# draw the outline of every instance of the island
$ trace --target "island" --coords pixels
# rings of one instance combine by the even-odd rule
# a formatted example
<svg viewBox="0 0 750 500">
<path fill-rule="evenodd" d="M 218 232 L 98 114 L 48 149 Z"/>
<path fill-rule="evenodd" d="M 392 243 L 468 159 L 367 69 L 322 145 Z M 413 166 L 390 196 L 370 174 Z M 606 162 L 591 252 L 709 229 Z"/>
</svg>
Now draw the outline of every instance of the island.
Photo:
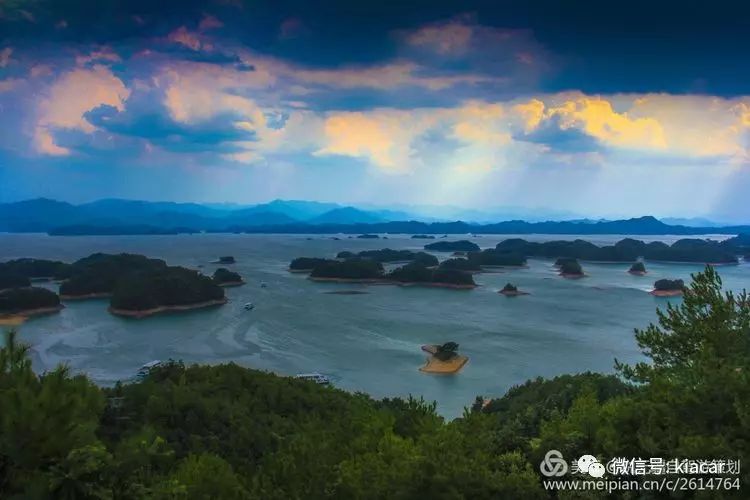
<svg viewBox="0 0 750 500">
<path fill-rule="evenodd" d="M 518 287 L 508 282 L 503 288 L 503 289 L 497 292 L 508 297 L 513 297 L 517 296 L 528 295 L 528 292 L 524 292 L 518 289 Z"/>
<path fill-rule="evenodd" d="M 216 263 L 223 264 L 232 264 L 236 263 L 235 257 L 231 256 L 221 256 L 216 262 Z"/>
<path fill-rule="evenodd" d="M 288 268 L 290 272 L 304 273 L 308 273 L 312 271 L 315 267 L 319 265 L 330 261 L 330 259 L 321 258 L 305 257 L 300 257 L 292 260 Z"/>
<path fill-rule="evenodd" d="M 476 244 L 467 240 L 459 240 L 457 241 L 442 241 L 428 244 L 424 246 L 424 249 L 441 252 L 456 252 L 460 251 L 465 252 L 478 252 L 481 248 Z"/>
<path fill-rule="evenodd" d="M 581 266 L 576 260 L 565 260 L 561 263 L 559 275 L 563 277 L 570 279 L 575 279 L 584 277 L 585 275 Z"/>
<path fill-rule="evenodd" d="M 22 276 L 32 281 L 60 280 L 66 278 L 69 272 L 70 265 L 63 262 L 43 259 L 29 258 L 21 258 L 1 263 L 0 264 L 0 275 L 4 272 Z"/>
<path fill-rule="evenodd" d="M 31 281 L 28 277 L 13 271 L 6 269 L 4 266 L 0 265 L 0 291 L 8 289 L 27 287 L 31 285 Z"/>
<path fill-rule="evenodd" d="M 33 316 L 54 313 L 60 311 L 63 307 L 57 294 L 47 289 L 38 287 L 21 287 L 0 291 L 0 325 L 15 326 L 22 323 L 27 319 Z"/>
<path fill-rule="evenodd" d="M 113 292 L 119 280 L 126 275 L 133 273 L 143 273 L 147 274 L 164 270 L 167 266 L 165 261 L 158 259 L 152 259 L 141 255 L 124 253 L 120 254 L 112 254 L 96 253 L 75 262 L 71 265 L 68 271 L 69 277 L 60 285 L 60 295 L 63 300 L 85 299 L 109 297 Z"/>
<path fill-rule="evenodd" d="M 636 262 L 629 268 L 628 273 L 633 274 L 631 275 L 643 276 L 648 273 L 643 262 Z"/>
<path fill-rule="evenodd" d="M 227 287 L 240 286 L 245 284 L 245 282 L 242 278 L 240 274 L 231 271 L 225 268 L 219 268 L 214 272 L 213 277 L 214 282 L 220 286 Z"/>
<path fill-rule="evenodd" d="M 436 269 L 429 268 L 417 262 L 413 262 L 393 270 L 386 275 L 386 279 L 397 283 L 403 286 L 424 286 L 457 289 L 471 289 L 477 286 L 474 281 L 471 273 L 454 269 L 447 269 L 439 267 Z"/>
<path fill-rule="evenodd" d="M 435 239 L 435 236 L 433 235 L 420 234 L 416 234 L 411 236 L 411 239 Z"/>
<path fill-rule="evenodd" d="M 133 318 L 141 318 L 164 312 L 181 311 L 204 308 L 227 303 L 223 288 L 215 283 L 213 279 L 194 270 L 175 266 L 153 269 L 149 272 L 141 272 L 131 273 L 121 278 L 114 289 L 110 301 L 109 311 L 113 314 Z"/>
<path fill-rule="evenodd" d="M 429 345 L 424 345 L 420 348 L 431 355 L 426 362 L 419 370 L 424 373 L 441 374 L 454 374 L 459 372 L 465 365 L 468 361 L 468 357 L 458 354 L 458 344 L 454 342 L 447 342 L 443 344 Z"/>
<path fill-rule="evenodd" d="M 316 281 L 322 281 L 345 282 L 352 283 L 356 282 L 363 283 L 381 281 L 385 272 L 381 263 L 370 259 L 356 259 L 338 260 L 327 260 L 315 266 L 311 271 L 309 279 Z"/>
<path fill-rule="evenodd" d="M 458 258 L 450 258 L 438 264 L 441 269 L 452 269 L 461 271 L 472 272 L 481 272 L 481 267 L 476 259 Z"/>
<path fill-rule="evenodd" d="M 672 280 L 668 279 L 659 279 L 654 284 L 654 288 L 650 293 L 655 296 L 663 297 L 682 296 L 685 286 L 683 279 L 676 279 Z"/>
<path fill-rule="evenodd" d="M 361 234 L 356 237 L 356 238 L 361 239 L 379 239 L 380 237 L 379 235 L 375 234 Z"/>
<path fill-rule="evenodd" d="M 368 250 L 362 251 L 356 254 L 349 251 L 343 251 L 338 253 L 336 257 L 339 259 L 364 258 L 374 260 L 381 263 L 398 262 L 407 262 L 414 261 L 422 263 L 427 266 L 438 266 L 438 258 L 426 252 L 414 252 L 410 250 L 394 250 L 386 248 L 379 250 Z"/>
<path fill-rule="evenodd" d="M 523 254 L 516 252 L 512 252 L 493 249 L 486 249 L 479 252 L 469 252 L 467 255 L 468 259 L 476 262 L 483 267 L 512 267 L 517 268 L 526 267 L 527 261 Z"/>
<path fill-rule="evenodd" d="M 736 264 L 739 245 L 745 240 L 738 239 L 730 243 L 694 238 L 681 239 L 670 245 L 657 241 L 648 243 L 630 238 L 623 239 L 613 245 L 599 246 L 585 240 L 536 242 L 531 242 L 518 238 L 510 238 L 502 241 L 496 245 L 496 249 L 508 252 L 516 252 L 527 257 L 536 257 L 551 258 L 564 257 L 597 262 L 632 262 L 642 258 L 653 261 L 674 262 L 695 262 L 709 264 Z"/>
</svg>

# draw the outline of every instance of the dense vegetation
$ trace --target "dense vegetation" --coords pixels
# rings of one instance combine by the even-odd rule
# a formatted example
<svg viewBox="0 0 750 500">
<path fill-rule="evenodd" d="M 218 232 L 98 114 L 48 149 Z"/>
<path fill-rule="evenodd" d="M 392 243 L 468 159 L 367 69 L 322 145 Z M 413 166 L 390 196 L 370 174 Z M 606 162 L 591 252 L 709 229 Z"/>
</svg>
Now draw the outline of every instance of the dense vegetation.
<svg viewBox="0 0 750 500">
<path fill-rule="evenodd" d="M 69 278 L 59 286 L 61 295 L 76 296 L 91 294 L 105 294 L 112 293 L 120 279 L 132 273 L 148 274 L 161 271 L 167 267 L 166 263 L 162 260 L 148 258 L 141 255 L 124 253 L 115 255 L 110 254 L 97 253 L 74 262 L 69 269 Z"/>
<path fill-rule="evenodd" d="M 560 268 L 560 274 L 566 276 L 583 276 L 584 274 L 583 270 L 580 263 L 575 260 L 566 260 L 561 263 Z"/>
<path fill-rule="evenodd" d="M 501 250 L 491 249 L 486 249 L 479 252 L 468 252 L 468 259 L 476 262 L 481 266 L 505 266 L 518 267 L 526 265 L 526 259 L 523 254 L 516 252 L 509 252 Z"/>
<path fill-rule="evenodd" d="M 103 389 L 61 367 L 40 376 L 32 372 L 28 350 L 9 335 L 0 357 L 0 498 L 133 498 L 268 499 L 309 498 L 470 499 L 605 498 L 594 491 L 585 497 L 543 491 L 538 466 L 547 450 L 559 449 L 565 458 L 591 454 L 605 461 L 612 457 L 645 457 L 750 460 L 750 418 L 750 300 L 746 294 L 723 293 L 717 272 L 710 268 L 695 277 L 681 304 L 659 312 L 658 323 L 634 334 L 648 362 L 631 365 L 616 364 L 618 376 L 587 373 L 529 381 L 486 403 L 480 397 L 463 417 L 447 423 L 435 413 L 435 405 L 413 398 L 376 401 L 364 396 L 232 365 L 194 366 L 172 363 L 152 371 L 143 382 Z M 680 498 L 747 498 L 742 490 L 682 492 Z M 740 480 L 745 487 L 750 479 L 748 468 L 742 466 Z M 629 492 L 620 492 L 621 498 L 633 498 Z"/>
<path fill-rule="evenodd" d="M 422 263 L 427 266 L 431 266 L 438 265 L 438 259 L 434 256 L 425 252 L 414 252 L 410 250 L 395 250 L 386 248 L 379 250 L 367 250 L 356 253 L 348 251 L 342 251 L 337 254 L 337 258 L 341 259 L 362 258 L 371 259 L 381 263 L 408 261 L 416 261 Z"/>
<path fill-rule="evenodd" d="M 126 275 L 119 279 L 110 299 L 111 308 L 132 311 L 141 311 L 166 306 L 180 306 L 220 300 L 224 298 L 224 290 L 214 282 L 212 278 L 203 275 L 196 271 L 180 267 L 166 267 L 146 272 L 134 272 Z"/>
<path fill-rule="evenodd" d="M 663 291 L 670 291 L 683 290 L 685 286 L 683 280 L 679 279 L 672 280 L 668 279 L 658 279 L 654 284 L 654 290 Z"/>
<path fill-rule="evenodd" d="M 0 265 L 0 290 L 30 286 L 31 282 L 29 278 L 16 272 L 7 269 Z"/>
<path fill-rule="evenodd" d="M 629 270 L 630 273 L 646 273 L 646 268 L 644 264 L 644 263 L 639 261 L 632 264 Z"/>
<path fill-rule="evenodd" d="M 481 267 L 479 263 L 476 259 L 456 258 L 450 258 L 440 263 L 439 267 L 442 269 L 454 269 L 456 270 L 473 272 L 477 271 L 481 271 Z"/>
<path fill-rule="evenodd" d="M 289 266 L 289 269 L 295 271 L 310 271 L 316 267 L 317 265 L 325 263 L 330 261 L 330 259 L 320 258 L 303 257 L 299 257 L 292 260 Z"/>
<path fill-rule="evenodd" d="M 361 234 L 357 236 L 357 238 L 362 239 L 378 239 L 380 238 L 379 235 L 375 234 Z"/>
<path fill-rule="evenodd" d="M 531 242 L 517 238 L 504 240 L 496 245 L 496 249 L 508 252 L 515 252 L 528 257 L 544 257 L 551 258 L 566 257 L 592 261 L 632 262 L 642 257 L 648 260 L 661 261 L 712 263 L 736 263 L 737 250 L 731 245 L 710 240 L 696 239 L 681 239 L 670 245 L 660 242 L 652 242 L 647 244 L 642 241 L 626 238 L 613 245 L 599 247 L 590 242 L 579 239 L 572 241 Z"/>
<path fill-rule="evenodd" d="M 67 277 L 70 265 L 62 262 L 42 259 L 28 258 L 21 258 L 1 263 L 0 264 L 0 273 L 6 272 L 20 275 L 30 279 L 50 278 L 61 279 Z"/>
<path fill-rule="evenodd" d="M 366 280 L 382 278 L 384 270 L 381 263 L 370 259 L 361 259 L 355 258 L 341 261 L 335 260 L 325 260 L 314 267 L 311 273 L 311 277 L 316 278 L 358 279 Z"/>
<path fill-rule="evenodd" d="M 59 296 L 55 293 L 44 288 L 36 287 L 27 287 L 25 288 L 17 288 L 0 291 L 0 314 L 11 314 L 41 308 L 59 307 L 60 303 Z"/>
<path fill-rule="evenodd" d="M 225 284 L 236 284 L 243 283 L 243 280 L 240 274 L 229 270 L 225 268 L 217 268 L 212 277 L 215 283 L 220 285 Z"/>
<path fill-rule="evenodd" d="M 501 291 L 504 292 L 510 293 L 517 292 L 518 290 L 517 286 L 516 286 L 509 282 L 508 281 Z"/>
<path fill-rule="evenodd" d="M 434 355 L 436 358 L 442 361 L 448 361 L 452 359 L 458 355 L 457 351 L 459 346 L 457 343 L 451 341 L 445 343 L 441 345 L 437 345 Z"/>
<path fill-rule="evenodd" d="M 460 240 L 458 241 L 442 241 L 428 244 L 423 247 L 427 250 L 446 252 L 460 251 L 469 252 L 475 252 L 480 250 L 480 247 L 476 244 L 467 240 Z"/>
<path fill-rule="evenodd" d="M 416 234 L 411 236 L 412 239 L 435 239 L 435 236 L 433 235 L 420 234 Z"/>
<path fill-rule="evenodd" d="M 414 262 L 400 267 L 393 270 L 386 275 L 387 279 L 404 283 L 425 283 L 470 286 L 476 285 L 471 274 L 471 273 L 455 269 L 439 267 L 436 269 L 429 268 L 417 262 Z"/>
</svg>

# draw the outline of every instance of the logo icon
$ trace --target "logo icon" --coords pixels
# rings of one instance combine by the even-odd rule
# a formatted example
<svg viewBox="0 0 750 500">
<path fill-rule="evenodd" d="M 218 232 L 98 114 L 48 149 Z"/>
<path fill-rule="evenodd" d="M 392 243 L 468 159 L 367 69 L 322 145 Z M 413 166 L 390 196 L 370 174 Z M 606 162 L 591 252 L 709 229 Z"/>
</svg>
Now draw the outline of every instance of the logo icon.
<svg viewBox="0 0 750 500">
<path fill-rule="evenodd" d="M 595 478 L 600 478 L 604 475 L 605 469 L 604 465 L 600 463 L 596 457 L 592 455 L 582 455 L 577 462 L 579 472 L 587 473 L 591 476 Z"/>
<path fill-rule="evenodd" d="M 563 458 L 561 452 L 553 449 L 548 451 L 545 455 L 544 459 L 540 464 L 540 472 L 547 477 L 559 477 L 565 475 L 568 471 L 568 464 Z"/>
</svg>

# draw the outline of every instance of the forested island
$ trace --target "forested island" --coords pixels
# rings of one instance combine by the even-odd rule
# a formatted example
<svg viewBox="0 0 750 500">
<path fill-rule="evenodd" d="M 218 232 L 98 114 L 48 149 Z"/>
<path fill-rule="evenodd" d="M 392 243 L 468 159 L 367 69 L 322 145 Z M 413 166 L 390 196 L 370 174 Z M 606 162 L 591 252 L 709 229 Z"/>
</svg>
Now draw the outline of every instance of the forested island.
<svg viewBox="0 0 750 500">
<path fill-rule="evenodd" d="M 659 316 L 658 322 L 634 333 L 645 360 L 637 366 L 615 363 L 616 375 L 586 373 L 528 380 L 500 395 L 479 396 L 460 418 L 447 422 L 436 413 L 436 405 L 418 398 L 374 400 L 368 396 L 229 364 L 209 366 L 169 362 L 152 370 L 141 382 L 102 387 L 62 366 L 41 375 L 32 370 L 31 351 L 10 332 L 0 350 L 0 407 L 3 411 L 0 446 L 4 480 L 0 482 L 0 497 L 5 498 L 325 498 L 483 498 L 538 499 L 563 497 L 543 488 L 539 465 L 548 449 L 560 450 L 564 457 L 649 457 L 657 449 L 661 457 L 750 461 L 745 409 L 750 406 L 747 384 L 749 314 L 746 295 L 724 295 L 715 268 L 697 274 L 681 302 Z M 744 467 L 724 477 L 730 486 L 720 496 L 742 498 L 740 484 L 750 482 L 750 472 Z"/>
<path fill-rule="evenodd" d="M 17 288 L 10 288 L 0 291 L 0 325 L 6 322 L 9 324 L 20 324 L 29 317 L 57 312 L 63 308 L 60 302 L 59 296 L 55 293 L 44 288 L 36 287 L 19 287 Z"/>
<path fill-rule="evenodd" d="M 221 286 L 227 287 L 232 286 L 239 286 L 245 284 L 245 282 L 240 274 L 229 270 L 225 268 L 217 268 L 212 277 L 215 283 Z"/>
<path fill-rule="evenodd" d="M 528 292 L 520 291 L 517 286 L 511 283 L 506 283 L 506 285 L 497 293 L 499 293 L 508 297 L 512 297 L 524 295 L 528 295 Z"/>
<path fill-rule="evenodd" d="M 394 250 L 386 248 L 379 250 L 367 250 L 356 253 L 345 251 L 339 252 L 336 257 L 339 259 L 364 258 L 373 260 L 384 263 L 397 262 L 407 262 L 412 261 L 421 263 L 427 266 L 438 266 L 438 259 L 434 256 L 425 252 L 414 252 L 410 250 Z"/>
<path fill-rule="evenodd" d="M 630 238 L 623 239 L 614 244 L 600 247 L 590 242 L 579 239 L 568 241 L 530 242 L 519 238 L 503 240 L 495 246 L 497 250 L 517 253 L 527 257 L 537 257 L 554 258 L 565 257 L 579 259 L 585 261 L 610 262 L 633 262 L 641 257 L 647 260 L 670 262 L 692 262 L 708 264 L 737 264 L 737 251 L 734 243 L 721 242 L 699 239 L 681 239 L 670 245 L 657 241 L 648 243 Z"/>
<path fill-rule="evenodd" d="M 654 284 L 654 289 L 650 293 L 656 296 L 678 296 L 682 295 L 685 287 L 684 281 L 680 279 L 676 279 L 672 280 L 668 279 L 659 279 Z"/>
<path fill-rule="evenodd" d="M 416 234 L 411 236 L 412 239 L 435 239 L 435 236 L 433 235 L 420 234 Z"/>
<path fill-rule="evenodd" d="M 527 262 L 524 255 L 518 252 L 511 252 L 500 249 L 486 249 L 481 251 L 467 253 L 468 260 L 476 262 L 480 267 L 525 267 Z"/>
<path fill-rule="evenodd" d="M 420 369 L 420 372 L 446 375 L 458 373 L 465 365 L 468 361 L 468 357 L 458 354 L 458 344 L 452 341 L 442 344 L 424 345 L 420 348 L 431 355 Z"/>
<path fill-rule="evenodd" d="M 414 262 L 395 269 L 388 273 L 386 277 L 389 280 L 408 285 L 417 285 L 461 289 L 471 289 L 477 286 L 470 272 L 465 272 L 457 269 L 445 268 L 441 266 L 436 269 L 429 268 L 417 262 Z"/>
<path fill-rule="evenodd" d="M 647 274 L 647 271 L 645 266 L 643 262 L 637 262 L 633 264 L 632 264 L 629 270 L 627 271 L 631 274 L 641 276 Z"/>
<path fill-rule="evenodd" d="M 559 273 L 562 277 L 575 279 L 576 278 L 581 278 L 585 276 L 585 274 L 580 263 L 576 260 L 566 260 L 561 261 L 559 268 Z"/>
<path fill-rule="evenodd" d="M 467 240 L 459 240 L 457 241 L 442 241 L 428 244 L 424 246 L 424 249 L 441 252 L 454 252 L 458 251 L 467 252 L 478 252 L 481 248 L 476 244 Z"/>
<path fill-rule="evenodd" d="M 74 262 L 68 269 L 68 277 L 60 286 L 60 295 L 63 300 L 98 298 L 111 296 L 119 280 L 126 275 L 133 273 L 155 273 L 167 267 L 166 262 L 160 259 L 154 259 L 135 254 L 112 254 L 96 253 Z"/>
</svg>

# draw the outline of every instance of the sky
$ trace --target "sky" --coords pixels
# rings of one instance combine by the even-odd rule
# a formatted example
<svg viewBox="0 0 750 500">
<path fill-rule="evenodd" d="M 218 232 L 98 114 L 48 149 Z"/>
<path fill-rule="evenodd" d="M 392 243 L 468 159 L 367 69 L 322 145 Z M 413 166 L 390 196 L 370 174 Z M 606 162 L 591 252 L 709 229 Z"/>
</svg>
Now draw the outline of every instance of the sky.
<svg viewBox="0 0 750 500">
<path fill-rule="evenodd" d="M 502 207 L 563 211 L 593 217 L 654 216 L 667 217 L 706 217 L 728 222 L 750 222 L 750 63 L 750 6 L 733 2 L 656 2 L 378 1 L 245 1 L 0 0 L 0 203 L 43 196 L 78 203 L 104 198 L 209 202 L 256 203 L 281 198 L 382 206 L 447 205 L 486 210 Z"/>
</svg>

